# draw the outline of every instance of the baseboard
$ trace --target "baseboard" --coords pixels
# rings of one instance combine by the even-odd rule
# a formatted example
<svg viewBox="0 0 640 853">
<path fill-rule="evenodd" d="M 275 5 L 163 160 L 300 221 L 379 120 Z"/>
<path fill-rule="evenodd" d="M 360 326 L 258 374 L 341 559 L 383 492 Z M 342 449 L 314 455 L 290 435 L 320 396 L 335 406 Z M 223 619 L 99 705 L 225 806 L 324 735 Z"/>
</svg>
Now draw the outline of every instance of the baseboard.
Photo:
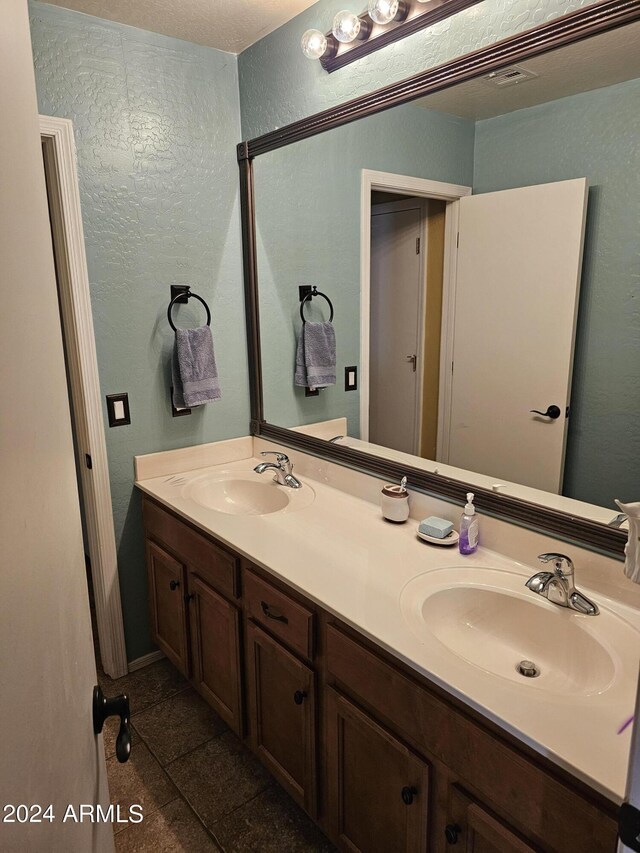
<svg viewBox="0 0 640 853">
<path fill-rule="evenodd" d="M 143 668 L 165 657 L 164 653 L 159 650 L 155 651 L 129 662 L 128 665 L 129 672 L 135 671 Z"/>
</svg>

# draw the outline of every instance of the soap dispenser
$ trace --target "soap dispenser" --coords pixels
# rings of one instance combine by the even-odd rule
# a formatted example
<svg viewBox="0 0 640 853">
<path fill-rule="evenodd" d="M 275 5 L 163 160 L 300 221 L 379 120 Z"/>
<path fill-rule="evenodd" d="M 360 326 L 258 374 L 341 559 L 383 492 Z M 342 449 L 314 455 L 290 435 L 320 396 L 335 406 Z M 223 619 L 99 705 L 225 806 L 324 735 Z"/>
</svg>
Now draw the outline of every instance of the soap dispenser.
<svg viewBox="0 0 640 853">
<path fill-rule="evenodd" d="M 473 502 L 474 498 L 474 493 L 467 493 L 467 503 L 461 516 L 459 540 L 459 550 L 461 554 L 466 555 L 473 554 L 477 549 L 478 545 L 479 523 Z"/>
</svg>

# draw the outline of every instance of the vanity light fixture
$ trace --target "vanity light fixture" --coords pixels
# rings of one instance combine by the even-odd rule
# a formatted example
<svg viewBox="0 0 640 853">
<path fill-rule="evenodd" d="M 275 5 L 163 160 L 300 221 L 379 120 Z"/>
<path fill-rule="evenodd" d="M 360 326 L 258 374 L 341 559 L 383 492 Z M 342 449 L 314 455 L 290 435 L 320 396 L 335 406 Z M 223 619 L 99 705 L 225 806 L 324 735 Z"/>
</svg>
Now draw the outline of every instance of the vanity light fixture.
<svg viewBox="0 0 640 853">
<path fill-rule="evenodd" d="M 331 72 L 370 53 L 480 2 L 480 0 L 368 0 L 367 11 L 359 15 L 347 10 L 341 10 L 335 15 L 331 32 L 324 34 L 318 29 L 307 30 L 302 36 L 301 45 L 304 55 L 311 59 L 318 59 L 327 72 Z"/>
</svg>

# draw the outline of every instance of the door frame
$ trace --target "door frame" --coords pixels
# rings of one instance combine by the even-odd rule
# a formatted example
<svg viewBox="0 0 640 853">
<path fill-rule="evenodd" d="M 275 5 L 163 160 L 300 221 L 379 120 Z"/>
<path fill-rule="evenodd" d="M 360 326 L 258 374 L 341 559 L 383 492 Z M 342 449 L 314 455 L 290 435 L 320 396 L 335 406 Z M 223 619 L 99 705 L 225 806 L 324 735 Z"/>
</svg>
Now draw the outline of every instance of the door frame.
<svg viewBox="0 0 640 853">
<path fill-rule="evenodd" d="M 117 561 L 117 554 L 97 360 L 79 192 L 73 124 L 67 119 L 39 115 L 39 126 L 50 184 L 51 231 L 56 250 L 56 263 L 70 387 L 79 458 L 76 462 L 83 487 L 83 497 L 101 661 L 106 674 L 113 678 L 127 674 L 128 670 Z M 91 457 L 91 469 L 79 462 L 86 453 Z"/>
<path fill-rule="evenodd" d="M 445 259 L 443 275 L 443 317 L 440 374 L 440 408 L 438 428 L 438 459 L 440 454 L 440 435 L 443 428 L 448 428 L 448 419 L 441 423 L 442 412 L 443 390 L 451 378 L 444 366 L 452 348 L 453 324 L 453 311 L 455 303 L 456 254 L 459 211 L 459 199 L 472 193 L 472 187 L 439 182 L 427 179 L 366 169 L 361 170 L 360 260 L 360 438 L 364 441 L 369 441 L 369 403 L 370 399 L 369 374 L 371 261 L 371 194 L 374 190 L 447 202 L 445 218 Z"/>
</svg>

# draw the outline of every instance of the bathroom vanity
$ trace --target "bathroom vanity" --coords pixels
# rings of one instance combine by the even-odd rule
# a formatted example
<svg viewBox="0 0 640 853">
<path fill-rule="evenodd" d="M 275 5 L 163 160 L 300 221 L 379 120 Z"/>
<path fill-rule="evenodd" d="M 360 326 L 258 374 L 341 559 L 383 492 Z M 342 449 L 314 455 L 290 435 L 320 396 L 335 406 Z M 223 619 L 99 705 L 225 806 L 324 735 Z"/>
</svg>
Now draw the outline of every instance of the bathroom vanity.
<svg viewBox="0 0 640 853">
<path fill-rule="evenodd" d="M 484 572 L 482 584 L 507 590 L 503 605 L 515 607 L 513 621 L 523 625 L 529 611 L 519 574 L 511 592 L 513 562 L 481 548 L 471 559 L 423 545 L 415 537 L 415 520 L 400 528 L 383 522 L 375 505 L 306 476 L 296 494 L 252 473 L 255 457 L 222 465 L 138 480 L 142 492 L 152 630 L 157 645 L 340 849 L 364 852 L 465 850 L 469 852 L 581 851 L 614 853 L 617 835 L 616 819 L 625 777 L 607 763 L 627 765 L 608 719 L 623 690 L 633 694 L 633 683 L 615 686 L 624 669 L 637 667 L 637 651 L 615 648 L 616 676 L 607 671 L 595 645 L 584 647 L 583 672 L 534 685 L 516 672 L 498 673 L 499 652 L 481 668 L 461 649 L 457 658 L 446 647 L 446 636 L 415 621 L 424 610 L 425 578 L 445 588 L 466 583 L 470 572 Z M 572 635 L 554 634 L 566 619 L 589 619 L 549 604 L 531 595 L 533 619 L 551 643 L 572 644 Z M 623 612 L 615 643 L 637 638 L 637 628 Z M 213 509 L 223 493 L 228 498 L 227 510 Z M 606 611 L 596 631 L 608 631 L 608 616 Z M 604 691 L 598 678 L 613 679 Z"/>
</svg>

